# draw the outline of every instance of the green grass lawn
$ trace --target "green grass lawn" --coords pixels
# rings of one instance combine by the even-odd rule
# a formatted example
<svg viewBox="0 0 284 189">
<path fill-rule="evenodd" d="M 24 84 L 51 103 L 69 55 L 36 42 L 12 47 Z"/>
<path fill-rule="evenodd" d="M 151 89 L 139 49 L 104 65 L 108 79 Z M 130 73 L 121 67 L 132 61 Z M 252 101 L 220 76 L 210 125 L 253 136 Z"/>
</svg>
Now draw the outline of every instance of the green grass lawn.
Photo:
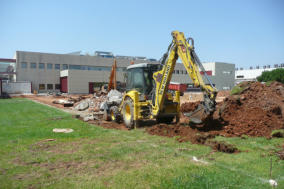
<svg viewBox="0 0 284 189">
<path fill-rule="evenodd" d="M 273 152 L 283 143 L 283 139 L 248 138 L 248 139 L 218 137 L 216 140 L 222 140 L 237 146 L 242 152 L 235 154 L 228 154 L 217 152 L 212 152 L 211 148 L 205 146 L 188 143 L 179 143 L 173 138 L 169 138 L 149 135 L 142 129 L 127 131 L 107 129 L 88 124 L 73 118 L 68 114 L 59 110 L 39 104 L 26 99 L 18 98 L 14 99 L 0 99 L 0 188 L 219 188 L 272 188 L 268 183 L 270 164 L 272 158 L 272 178 L 278 182 L 278 188 L 284 188 L 284 164 Z M 55 128 L 71 128 L 75 131 L 67 134 L 51 132 Z M 193 155 L 202 160 L 202 162 L 192 161 Z M 53 142 L 45 139 L 55 139 Z"/>
</svg>

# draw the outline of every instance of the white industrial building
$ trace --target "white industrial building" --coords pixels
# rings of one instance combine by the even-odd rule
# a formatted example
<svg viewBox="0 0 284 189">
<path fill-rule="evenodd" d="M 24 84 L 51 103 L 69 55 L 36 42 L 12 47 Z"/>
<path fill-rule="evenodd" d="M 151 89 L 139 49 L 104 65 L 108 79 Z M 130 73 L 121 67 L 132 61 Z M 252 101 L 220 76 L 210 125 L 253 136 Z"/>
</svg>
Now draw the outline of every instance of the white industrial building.
<svg viewBox="0 0 284 189">
<path fill-rule="evenodd" d="M 258 66 L 254 67 L 256 68 L 250 67 L 250 69 L 246 69 L 240 68 L 241 69 L 236 69 L 235 74 L 235 85 L 236 85 L 244 81 L 256 81 L 258 76 L 259 76 L 265 71 L 271 71 L 278 68 L 284 68 L 284 63 L 280 64 L 275 64 L 274 67 L 273 67 L 269 65 L 264 66 L 261 68 Z"/>
<path fill-rule="evenodd" d="M 115 56 L 112 53 L 100 51 L 96 53 L 96 56 L 82 55 L 77 52 L 66 54 L 42 53 L 38 52 L 16 51 L 14 59 L 9 59 L 14 68 L 5 79 L 3 74 L 7 74 L 8 71 L 0 73 L 0 78 L 16 82 L 31 82 L 31 91 L 44 92 L 49 92 L 59 91 L 69 93 L 92 93 L 94 87 L 100 86 L 104 83 L 108 83 L 111 69 L 115 58 L 117 62 L 117 81 L 125 82 L 124 75 L 126 68 L 133 61 L 134 64 L 141 63 L 146 63 L 159 64 L 159 62 L 154 59 L 148 59 L 145 57 Z M 235 70 L 235 64 L 217 62 L 202 63 L 207 73 L 212 82 L 218 90 L 230 90 L 234 86 Z M 177 63 L 175 67 L 171 81 L 181 83 L 188 84 L 192 83 L 182 63 Z M 6 69 L 10 68 L 6 62 Z"/>
</svg>

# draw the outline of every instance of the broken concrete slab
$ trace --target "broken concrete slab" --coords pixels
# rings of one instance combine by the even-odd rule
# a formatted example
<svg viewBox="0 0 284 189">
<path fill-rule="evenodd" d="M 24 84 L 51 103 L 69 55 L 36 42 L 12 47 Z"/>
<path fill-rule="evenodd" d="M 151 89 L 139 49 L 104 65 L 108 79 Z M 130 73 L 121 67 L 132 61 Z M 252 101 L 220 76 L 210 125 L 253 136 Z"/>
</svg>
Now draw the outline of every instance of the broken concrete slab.
<svg viewBox="0 0 284 189">
<path fill-rule="evenodd" d="M 74 130 L 69 128 L 65 129 L 66 128 L 62 129 L 56 128 L 52 130 L 54 131 L 52 132 L 59 133 L 70 133 L 74 131 Z"/>
<path fill-rule="evenodd" d="M 68 106 L 69 107 L 74 105 L 74 102 L 72 101 L 70 101 L 62 99 L 57 99 L 59 100 L 55 100 L 51 103 L 56 104 L 61 104 L 65 106 L 63 107 L 67 107 Z"/>
<path fill-rule="evenodd" d="M 83 121 L 88 122 L 86 121 L 93 120 L 94 120 L 94 116 L 90 114 L 91 115 L 85 115 L 87 116 L 83 117 Z"/>
<path fill-rule="evenodd" d="M 87 101 L 84 101 L 80 102 L 76 107 L 75 105 L 75 110 L 82 111 L 87 110 L 85 109 L 89 108 L 89 103 Z"/>
<path fill-rule="evenodd" d="M 116 90 L 112 90 L 107 94 L 108 100 L 108 102 L 114 102 L 118 104 L 120 104 L 122 100 L 122 93 Z"/>
</svg>

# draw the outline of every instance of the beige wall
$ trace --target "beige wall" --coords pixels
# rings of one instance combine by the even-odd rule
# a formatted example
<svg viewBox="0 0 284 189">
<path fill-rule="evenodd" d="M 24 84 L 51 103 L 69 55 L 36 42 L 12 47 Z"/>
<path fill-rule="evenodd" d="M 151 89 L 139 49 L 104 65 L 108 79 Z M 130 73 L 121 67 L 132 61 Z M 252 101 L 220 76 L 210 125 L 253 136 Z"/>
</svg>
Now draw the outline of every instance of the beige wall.
<svg viewBox="0 0 284 189">
<path fill-rule="evenodd" d="M 61 76 L 67 76 L 68 78 L 68 93 L 73 94 L 80 94 L 89 93 L 89 82 L 103 82 L 108 83 L 109 81 L 110 72 L 106 71 L 102 71 L 84 70 L 64 70 L 66 71 L 61 71 Z M 122 72 L 117 72 L 117 81 L 119 81 L 123 82 L 124 78 Z"/>
</svg>

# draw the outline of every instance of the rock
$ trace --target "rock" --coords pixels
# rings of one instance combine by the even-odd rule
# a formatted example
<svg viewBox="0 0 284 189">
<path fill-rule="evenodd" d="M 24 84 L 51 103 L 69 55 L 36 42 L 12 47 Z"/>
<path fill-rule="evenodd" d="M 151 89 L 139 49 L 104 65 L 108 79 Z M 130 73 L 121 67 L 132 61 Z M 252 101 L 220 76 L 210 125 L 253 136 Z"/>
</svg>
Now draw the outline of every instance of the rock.
<svg viewBox="0 0 284 189">
<path fill-rule="evenodd" d="M 74 102 L 72 101 L 61 99 L 57 100 L 54 100 L 53 103 L 56 104 L 61 104 L 65 107 L 70 107 L 74 105 Z"/>
<path fill-rule="evenodd" d="M 120 91 L 115 90 L 111 90 L 107 95 L 108 98 L 108 102 L 114 102 L 118 104 L 120 104 L 122 100 L 122 93 L 118 92 Z"/>
<path fill-rule="evenodd" d="M 270 185 L 274 187 L 276 187 L 278 185 L 276 181 L 272 179 L 270 179 L 269 182 Z"/>
<path fill-rule="evenodd" d="M 78 118 L 76 119 L 80 118 L 80 115 L 78 114 L 74 115 L 72 115 L 72 118 Z"/>
<path fill-rule="evenodd" d="M 69 128 L 65 129 L 60 129 L 57 128 L 53 129 L 53 132 L 58 133 L 70 133 L 74 131 L 74 130 Z"/>
<path fill-rule="evenodd" d="M 88 115 L 84 117 L 83 120 L 84 121 L 86 122 L 90 120 L 94 120 L 94 116 L 92 115 Z"/>
<path fill-rule="evenodd" d="M 82 111 L 86 110 L 89 106 L 89 103 L 87 101 L 83 101 L 79 103 L 75 108 L 75 110 Z"/>
<path fill-rule="evenodd" d="M 107 101 L 105 101 L 101 103 L 100 106 L 100 110 L 102 111 L 108 108 L 107 103 Z"/>
<path fill-rule="evenodd" d="M 53 103 L 56 104 L 64 104 L 62 105 L 67 104 L 72 104 L 73 106 L 74 102 L 62 99 L 58 99 L 60 100 L 54 100 Z"/>
</svg>

